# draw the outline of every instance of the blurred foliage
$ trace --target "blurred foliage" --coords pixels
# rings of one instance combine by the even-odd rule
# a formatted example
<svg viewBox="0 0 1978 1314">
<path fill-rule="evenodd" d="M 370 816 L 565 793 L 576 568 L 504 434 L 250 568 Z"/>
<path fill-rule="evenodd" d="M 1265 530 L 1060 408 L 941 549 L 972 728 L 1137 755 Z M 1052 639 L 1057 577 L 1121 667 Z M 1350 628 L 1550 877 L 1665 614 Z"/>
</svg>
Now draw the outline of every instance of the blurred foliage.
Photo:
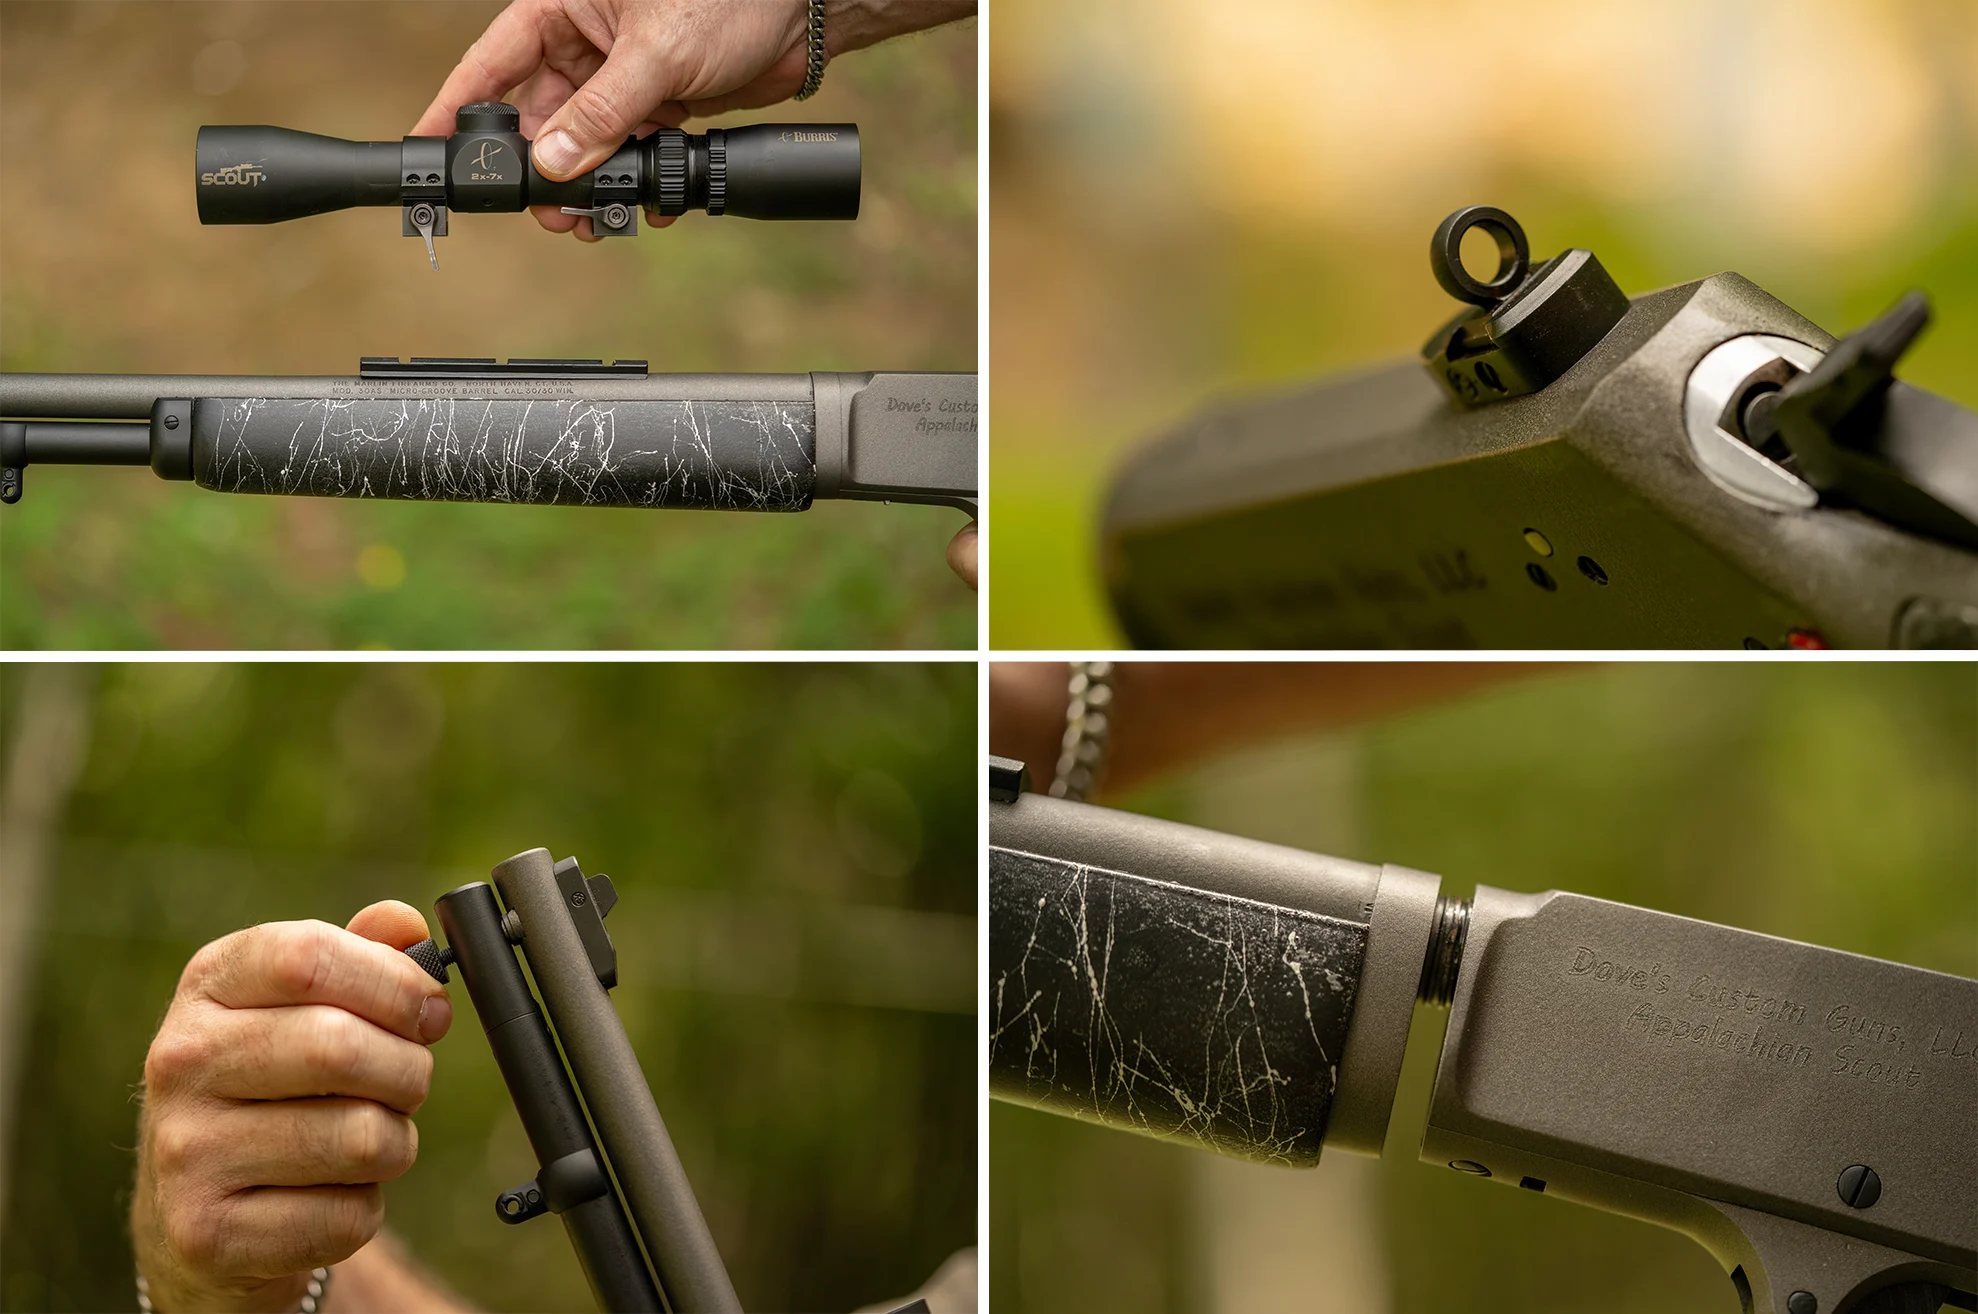
<svg viewBox="0 0 1978 1314">
<path fill-rule="evenodd" d="M 1978 667 L 1958 664 L 1655 664 L 1552 675 L 1361 731 L 1347 746 L 1358 766 L 1350 793 L 1362 839 L 1340 856 L 1398 863 L 1441 874 L 1444 894 L 1466 898 L 1478 883 L 1518 891 L 1571 890 L 1966 976 L 1978 975 Z M 1670 1230 L 1472 1179 L 1420 1163 L 1416 1151 L 1445 1013 L 1419 1008 L 1386 1152 L 1364 1207 L 1377 1211 L 1394 1314 L 1457 1310 L 1541 1314 L 1737 1310 L 1731 1284 L 1703 1248 Z M 1205 1154 L 995 1102 L 990 1111 L 991 1297 L 998 1314 L 1209 1309 L 1211 1236 L 1220 1221 L 1203 1208 Z M 1240 756 L 1118 802 L 1133 809 L 1205 824 L 1219 775 L 1247 770 Z M 1379 1314 L 1319 1279 L 1303 1296 L 1309 1307 Z M 1340 751 L 1337 740 L 1307 742 L 1307 757 Z M 1296 747 L 1271 750 L 1279 771 L 1299 759 Z M 1338 803 L 1313 797 L 1294 806 L 1321 811 Z"/>
<path fill-rule="evenodd" d="M 1084 0 L 1075 14 L 1040 0 L 1001 0 L 991 32 L 991 341 L 994 407 L 991 638 L 996 647 L 1062 649 L 1120 644 L 1097 574 L 1096 539 L 1109 474 L 1125 452 L 1210 402 L 1414 354 L 1453 308 L 1425 267 L 1426 240 L 1442 217 L 1463 203 L 1496 203 L 1520 218 L 1539 257 L 1573 245 L 1591 248 L 1630 295 L 1734 269 L 1834 333 L 1857 327 L 1914 286 L 1930 293 L 1936 320 L 1902 366 L 1905 379 L 1978 407 L 1978 38 L 1978 9 L 1965 0 L 1674 0 L 1652 5 L 1594 5 L 1558 0 L 1252 0 L 1239 24 L 1189 0 Z"/>
<path fill-rule="evenodd" d="M 611 874 L 623 898 L 609 921 L 622 967 L 615 999 L 744 1304 L 751 1309 L 840 1310 L 914 1289 L 955 1249 L 974 1244 L 976 1194 L 974 669 L 969 664 L 144 665 L 97 673 L 91 748 L 48 879 L 13 1175 L 0 1251 L 0 1309 L 25 1311 L 129 1309 L 132 1277 L 125 1220 L 142 1058 L 184 963 L 203 942 L 257 921 L 318 917 L 340 924 L 373 900 L 396 897 L 419 908 L 513 853 L 541 845 Z M 534 1175 L 535 1163 L 464 993 L 456 987 L 456 1027 L 440 1044 L 415 1168 L 386 1189 L 388 1223 L 444 1281 L 486 1309 L 589 1310 L 591 1301 L 562 1228 L 549 1221 L 507 1230 L 492 1215 L 495 1194 Z M 0 667 L 0 710 L 13 736 L 24 668 Z"/>
<path fill-rule="evenodd" d="M 268 123 L 352 139 L 394 140 L 407 131 L 499 4 L 422 0 L 410 3 L 8 4 L 0 9 L 0 170 L 11 180 L 0 216 L 0 366 L 10 371 L 348 375 L 360 355 L 648 358 L 658 371 L 974 370 L 976 358 L 976 30 L 965 22 L 839 59 L 816 99 L 710 121 L 845 120 L 860 122 L 866 154 L 862 216 L 849 224 L 760 223 L 690 214 L 668 230 L 593 246 L 543 233 L 527 215 L 464 215 L 440 246 L 438 275 L 383 209 L 361 209 L 265 227 L 201 227 L 188 169 L 201 123 Z M 33 469 L 24 500 L 0 518 L 0 643 L 10 647 L 508 648 L 973 647 L 975 602 L 942 559 L 959 519 L 948 509 L 831 503 L 794 517 L 222 497 L 133 470 Z M 80 164 L 102 185 L 76 192 Z"/>
</svg>

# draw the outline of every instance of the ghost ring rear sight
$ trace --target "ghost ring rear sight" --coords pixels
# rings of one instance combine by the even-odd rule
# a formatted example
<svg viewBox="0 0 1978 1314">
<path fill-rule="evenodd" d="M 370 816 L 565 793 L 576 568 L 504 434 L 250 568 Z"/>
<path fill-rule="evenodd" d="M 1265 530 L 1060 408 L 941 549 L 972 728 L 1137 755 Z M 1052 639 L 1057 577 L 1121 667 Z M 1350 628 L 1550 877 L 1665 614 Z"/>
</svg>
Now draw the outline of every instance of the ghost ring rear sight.
<svg viewBox="0 0 1978 1314">
<path fill-rule="evenodd" d="M 636 236 L 640 207 L 671 217 L 692 209 L 758 219 L 853 219 L 860 204 L 861 164 L 858 128 L 851 124 L 761 124 L 695 134 L 667 127 L 626 143 L 598 167 L 567 182 L 555 182 L 535 171 L 515 106 L 486 101 L 460 107 L 451 137 L 408 137 L 396 142 L 354 142 L 270 126 L 203 126 L 196 147 L 197 209 L 204 225 L 273 223 L 356 206 L 400 206 L 403 236 L 424 237 L 431 258 L 433 238 L 447 235 L 447 212 L 512 212 L 543 205 L 590 218 L 601 236 Z"/>
</svg>

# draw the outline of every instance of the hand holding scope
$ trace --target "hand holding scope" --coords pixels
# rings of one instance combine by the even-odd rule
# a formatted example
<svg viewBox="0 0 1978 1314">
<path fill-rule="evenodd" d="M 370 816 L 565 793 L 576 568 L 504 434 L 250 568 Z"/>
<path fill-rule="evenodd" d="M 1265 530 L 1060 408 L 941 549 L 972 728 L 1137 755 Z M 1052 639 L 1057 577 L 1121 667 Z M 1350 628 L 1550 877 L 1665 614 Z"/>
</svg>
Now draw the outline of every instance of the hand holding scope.
<svg viewBox="0 0 1978 1314">
<path fill-rule="evenodd" d="M 356 206 L 400 206 L 403 235 L 423 237 L 435 270 L 434 238 L 447 235 L 447 212 L 511 212 L 544 205 L 590 218 L 599 236 L 636 236 L 640 207 L 671 217 L 691 209 L 757 219 L 853 219 L 860 205 L 861 158 L 858 128 L 852 124 L 760 124 L 696 134 L 663 127 L 643 139 L 631 138 L 599 167 L 566 182 L 551 181 L 534 168 L 514 105 L 479 101 L 459 108 L 452 137 L 407 137 L 399 142 L 354 142 L 271 126 L 202 126 L 196 145 L 196 183 L 200 221 L 207 225 L 274 223 Z"/>
</svg>

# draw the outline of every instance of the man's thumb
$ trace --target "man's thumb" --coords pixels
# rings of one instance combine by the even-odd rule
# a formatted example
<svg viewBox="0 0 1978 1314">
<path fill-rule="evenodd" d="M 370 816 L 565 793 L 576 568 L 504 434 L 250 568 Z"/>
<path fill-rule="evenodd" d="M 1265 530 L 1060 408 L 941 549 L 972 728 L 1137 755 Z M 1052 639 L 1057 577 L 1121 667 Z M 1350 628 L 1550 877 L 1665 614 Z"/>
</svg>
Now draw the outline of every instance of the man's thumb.
<svg viewBox="0 0 1978 1314">
<path fill-rule="evenodd" d="M 357 936 L 401 950 L 429 938 L 427 923 L 417 909 L 401 901 L 385 900 L 368 906 L 357 913 L 347 925 L 346 929 Z"/>
<path fill-rule="evenodd" d="M 604 162 L 668 98 L 671 91 L 652 75 L 651 62 L 641 43 L 628 34 L 615 44 L 604 64 L 542 125 L 533 144 L 532 157 L 537 170 L 554 181 L 565 181 Z"/>
</svg>

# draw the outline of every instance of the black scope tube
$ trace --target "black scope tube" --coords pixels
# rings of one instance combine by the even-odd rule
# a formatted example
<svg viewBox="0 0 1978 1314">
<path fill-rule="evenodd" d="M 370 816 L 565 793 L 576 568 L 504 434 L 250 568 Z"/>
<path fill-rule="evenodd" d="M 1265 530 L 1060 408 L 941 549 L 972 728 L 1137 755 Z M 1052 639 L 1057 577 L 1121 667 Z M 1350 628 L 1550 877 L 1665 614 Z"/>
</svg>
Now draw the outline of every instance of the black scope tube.
<svg viewBox="0 0 1978 1314">
<path fill-rule="evenodd" d="M 551 854 L 539 848 L 516 855 L 493 868 L 493 879 L 521 922 L 522 948 L 618 1178 L 674 1310 L 697 1314 L 741 1314 L 739 1301 L 621 1021 L 597 975 L 556 882 Z"/>
<path fill-rule="evenodd" d="M 475 105 L 461 109 L 451 137 L 409 137 L 397 142 L 356 142 L 267 125 L 202 126 L 197 133 L 195 183 L 200 221 L 208 225 L 274 223 L 353 207 L 433 204 L 458 212 L 515 212 L 534 206 L 588 208 L 620 203 L 670 216 L 692 210 L 766 220 L 845 220 L 857 217 L 862 189 L 859 130 L 852 124 L 758 124 L 694 134 L 667 127 L 626 143 L 599 167 L 568 181 L 554 181 L 537 172 L 510 105 Z"/>
<path fill-rule="evenodd" d="M 584 1113 L 550 1032 L 507 939 L 494 889 L 483 881 L 456 888 L 436 900 L 436 914 L 531 1145 L 543 1169 L 573 1154 L 598 1154 Z M 661 1311 L 661 1299 L 622 1206 L 607 1177 L 605 1193 L 562 1210 L 561 1217 L 599 1307 L 608 1311 Z"/>
</svg>

